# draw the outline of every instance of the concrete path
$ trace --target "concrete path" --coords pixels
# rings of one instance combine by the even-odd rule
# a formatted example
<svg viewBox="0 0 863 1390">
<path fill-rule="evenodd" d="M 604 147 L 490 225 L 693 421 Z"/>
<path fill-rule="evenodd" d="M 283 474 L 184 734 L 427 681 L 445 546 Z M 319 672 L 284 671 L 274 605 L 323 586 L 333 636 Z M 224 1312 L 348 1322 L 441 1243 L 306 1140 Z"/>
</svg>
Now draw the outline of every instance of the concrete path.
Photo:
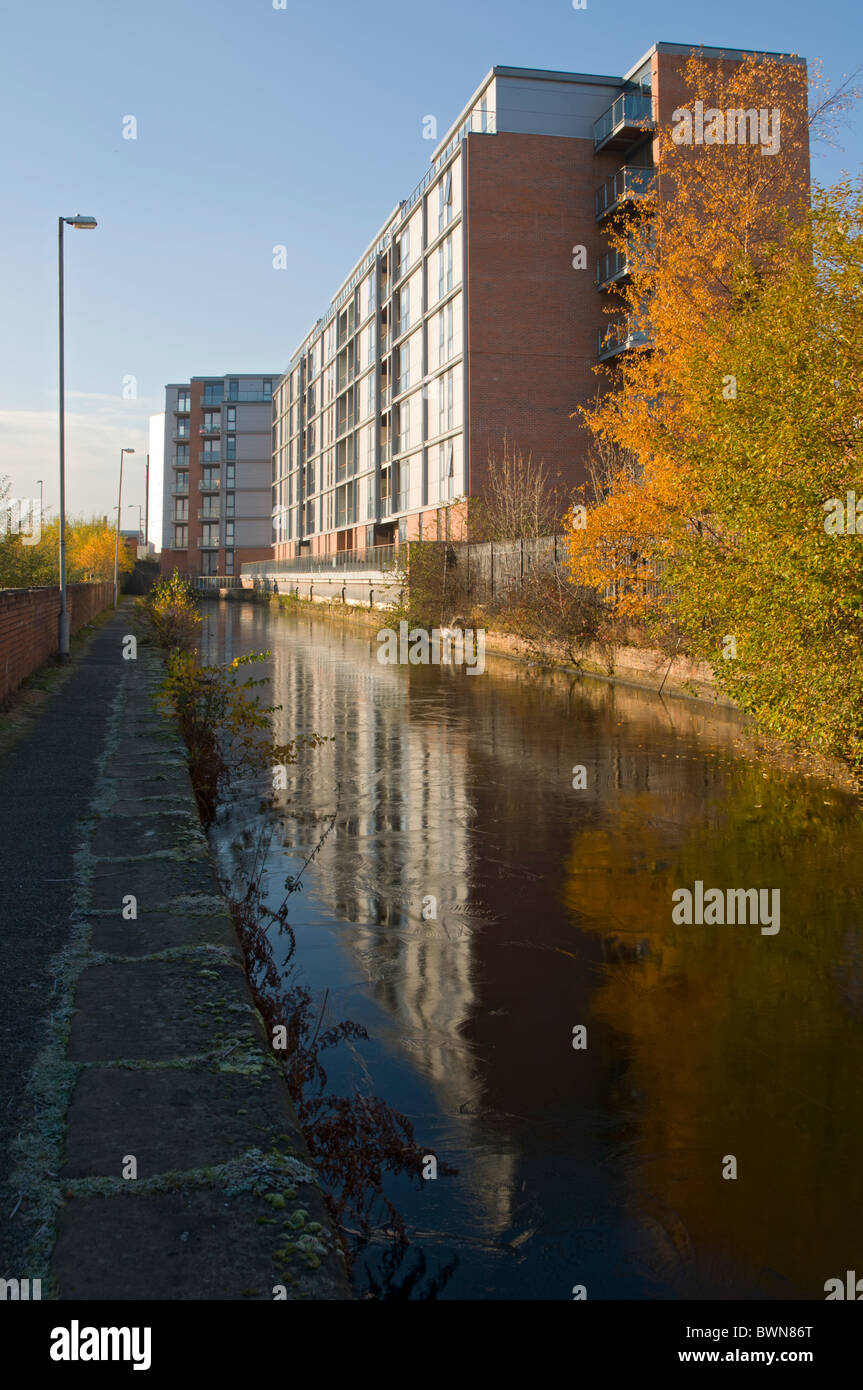
<svg viewBox="0 0 863 1390">
<path fill-rule="evenodd" d="M 342 1253 L 330 1225 L 283 1077 L 252 1002 L 230 913 L 216 883 L 176 729 L 153 705 L 162 664 L 142 645 L 135 660 L 122 659 L 122 638 L 132 627 L 128 610 L 105 626 L 31 732 L 0 765 L 0 802 L 5 820 L 12 815 L 4 783 L 21 805 L 25 832 L 2 884 L 3 956 L 11 961 L 11 986 L 3 999 L 3 1032 L 16 1060 L 3 1144 L 2 1262 L 5 1277 L 43 1278 L 43 1295 L 69 1299 L 349 1298 Z"/>
</svg>

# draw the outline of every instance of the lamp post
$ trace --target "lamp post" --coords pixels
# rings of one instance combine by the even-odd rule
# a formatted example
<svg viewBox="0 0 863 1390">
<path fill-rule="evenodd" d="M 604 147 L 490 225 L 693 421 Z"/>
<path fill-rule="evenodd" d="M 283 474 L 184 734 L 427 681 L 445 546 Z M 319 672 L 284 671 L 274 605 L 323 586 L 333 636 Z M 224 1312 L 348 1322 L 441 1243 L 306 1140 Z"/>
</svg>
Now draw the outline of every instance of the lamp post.
<svg viewBox="0 0 863 1390">
<path fill-rule="evenodd" d="M 139 516 L 138 535 L 139 533 L 139 544 L 141 544 L 142 514 L 143 509 L 141 504 L 128 504 L 128 509 L 134 510 L 137 509 Z"/>
<path fill-rule="evenodd" d="M 118 606 L 119 582 L 119 550 L 122 504 L 123 457 L 126 453 L 131 454 L 135 452 L 134 448 L 121 448 L 120 455 L 120 470 L 115 548 L 114 583 L 114 599 L 113 604 L 115 611 Z"/>
<path fill-rule="evenodd" d="M 58 654 L 61 661 L 69 658 L 69 620 L 67 606 L 66 575 L 65 506 L 65 397 L 64 374 L 64 225 L 68 224 L 79 229 L 94 229 L 98 225 L 95 218 L 78 214 L 73 217 L 58 217 L 58 278 L 59 300 L 59 462 L 60 484 L 59 521 L 59 565 L 60 609 L 58 625 Z"/>
</svg>

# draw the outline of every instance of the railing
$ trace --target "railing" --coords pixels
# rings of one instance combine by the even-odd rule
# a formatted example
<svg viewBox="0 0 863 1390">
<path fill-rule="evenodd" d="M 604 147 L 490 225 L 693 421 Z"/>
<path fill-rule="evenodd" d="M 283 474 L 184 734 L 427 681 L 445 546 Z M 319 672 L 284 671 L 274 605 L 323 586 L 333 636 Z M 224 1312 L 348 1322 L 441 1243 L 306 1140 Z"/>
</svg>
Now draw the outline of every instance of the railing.
<svg viewBox="0 0 863 1390">
<path fill-rule="evenodd" d="M 198 490 L 201 492 L 212 492 L 219 491 L 221 484 L 221 479 L 210 480 L 200 479 L 198 482 Z"/>
<path fill-rule="evenodd" d="M 221 455 L 219 450 L 204 450 L 198 452 L 198 461 L 199 465 L 215 465 L 221 463 Z"/>
<path fill-rule="evenodd" d="M 622 351 L 637 347 L 649 346 L 651 341 L 650 331 L 629 320 L 622 320 L 598 331 L 598 355 L 601 360 L 613 356 Z"/>
<path fill-rule="evenodd" d="M 185 486 L 177 485 L 172 486 L 170 490 L 171 494 L 177 496 L 188 496 L 189 491 L 188 482 Z"/>
<path fill-rule="evenodd" d="M 183 413 L 188 414 L 190 410 L 190 401 L 188 397 L 184 398 L 178 398 L 177 403 L 173 409 L 175 414 L 179 414 Z"/>
<path fill-rule="evenodd" d="M 200 522 L 219 522 L 221 519 L 221 514 L 218 510 L 214 511 L 211 508 L 197 509 L 197 520 Z"/>
<path fill-rule="evenodd" d="M 648 193 L 654 185 L 656 174 L 655 169 L 625 165 L 611 176 L 595 191 L 595 204 L 596 220 L 600 219 L 619 205 L 630 198 Z"/>
<path fill-rule="evenodd" d="M 181 514 L 174 510 L 172 510 L 170 514 L 170 519 L 173 524 L 188 524 L 188 512 Z"/>
<path fill-rule="evenodd" d="M 387 333 L 386 335 L 382 335 L 379 340 L 379 355 L 383 356 L 392 349 L 393 337 L 392 333 Z"/>
<path fill-rule="evenodd" d="M 631 91 L 621 94 L 594 124 L 594 143 L 596 151 L 616 135 L 634 137 L 638 132 L 653 129 L 651 96 L 638 91 Z"/>
<path fill-rule="evenodd" d="M 224 404 L 245 403 L 268 403 L 272 401 L 274 391 L 269 392 L 257 391 L 239 391 L 234 393 L 225 395 L 222 399 Z"/>
<path fill-rule="evenodd" d="M 391 386 L 389 386 L 380 390 L 380 406 L 381 412 L 389 407 L 392 401 L 393 394 L 393 390 Z"/>
<path fill-rule="evenodd" d="M 171 460 L 171 467 L 189 468 L 189 457 L 187 456 L 174 455 Z"/>
<path fill-rule="evenodd" d="M 596 285 L 602 288 L 622 279 L 629 274 L 630 269 L 627 253 L 620 250 L 610 250 L 597 259 Z"/>
<path fill-rule="evenodd" d="M 193 587 L 204 592 L 220 588 L 234 589 L 242 587 L 242 579 L 238 576 L 206 576 L 200 575 L 192 577 Z"/>
<path fill-rule="evenodd" d="M 359 572 L 367 570 L 388 570 L 394 568 L 398 546 L 392 544 L 340 551 L 325 555 L 307 555 L 281 561 L 272 559 L 242 564 L 242 575 L 248 577 L 264 577 L 286 573 L 323 573 L 335 570 Z"/>
<path fill-rule="evenodd" d="M 181 428 L 179 424 L 175 426 L 172 437 L 175 439 L 187 439 L 190 437 L 190 433 L 188 425 L 188 420 L 185 423 L 185 428 Z"/>
<path fill-rule="evenodd" d="M 214 549 L 218 550 L 220 547 L 220 541 L 218 537 L 214 540 L 200 537 L 197 540 L 197 548 L 203 550 L 210 550 Z"/>
<path fill-rule="evenodd" d="M 199 427 L 199 435 L 221 434 L 221 422 L 217 423 L 203 424 Z"/>
</svg>

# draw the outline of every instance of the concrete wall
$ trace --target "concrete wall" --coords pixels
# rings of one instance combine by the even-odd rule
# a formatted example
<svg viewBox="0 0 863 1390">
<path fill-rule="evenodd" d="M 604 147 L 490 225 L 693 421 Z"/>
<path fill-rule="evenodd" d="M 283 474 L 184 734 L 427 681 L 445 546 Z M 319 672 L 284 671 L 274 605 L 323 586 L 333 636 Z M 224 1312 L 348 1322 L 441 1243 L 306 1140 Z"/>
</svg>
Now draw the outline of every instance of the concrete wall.
<svg viewBox="0 0 863 1390">
<path fill-rule="evenodd" d="M 24 589 L 0 589 L 0 702 L 16 690 L 24 680 L 46 660 L 57 652 L 58 643 L 59 591 L 56 587 Z M 66 591 L 71 633 L 75 633 L 113 601 L 113 583 L 102 583 L 70 585 Z"/>
</svg>

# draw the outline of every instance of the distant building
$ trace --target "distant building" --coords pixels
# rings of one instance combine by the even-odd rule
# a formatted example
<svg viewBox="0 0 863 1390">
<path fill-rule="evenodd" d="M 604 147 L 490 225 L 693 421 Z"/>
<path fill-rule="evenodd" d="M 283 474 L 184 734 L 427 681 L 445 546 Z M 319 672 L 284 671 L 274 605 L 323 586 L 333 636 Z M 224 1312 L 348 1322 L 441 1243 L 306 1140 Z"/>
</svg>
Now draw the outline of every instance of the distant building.
<svg viewBox="0 0 863 1390">
<path fill-rule="evenodd" d="M 277 373 L 271 375 L 241 374 L 219 378 L 192 377 L 190 382 L 166 386 L 162 463 L 161 534 L 161 571 L 168 574 L 175 569 L 189 575 L 238 575 L 242 562 L 266 558 L 271 554 L 271 485 L 272 395 Z"/>
</svg>

